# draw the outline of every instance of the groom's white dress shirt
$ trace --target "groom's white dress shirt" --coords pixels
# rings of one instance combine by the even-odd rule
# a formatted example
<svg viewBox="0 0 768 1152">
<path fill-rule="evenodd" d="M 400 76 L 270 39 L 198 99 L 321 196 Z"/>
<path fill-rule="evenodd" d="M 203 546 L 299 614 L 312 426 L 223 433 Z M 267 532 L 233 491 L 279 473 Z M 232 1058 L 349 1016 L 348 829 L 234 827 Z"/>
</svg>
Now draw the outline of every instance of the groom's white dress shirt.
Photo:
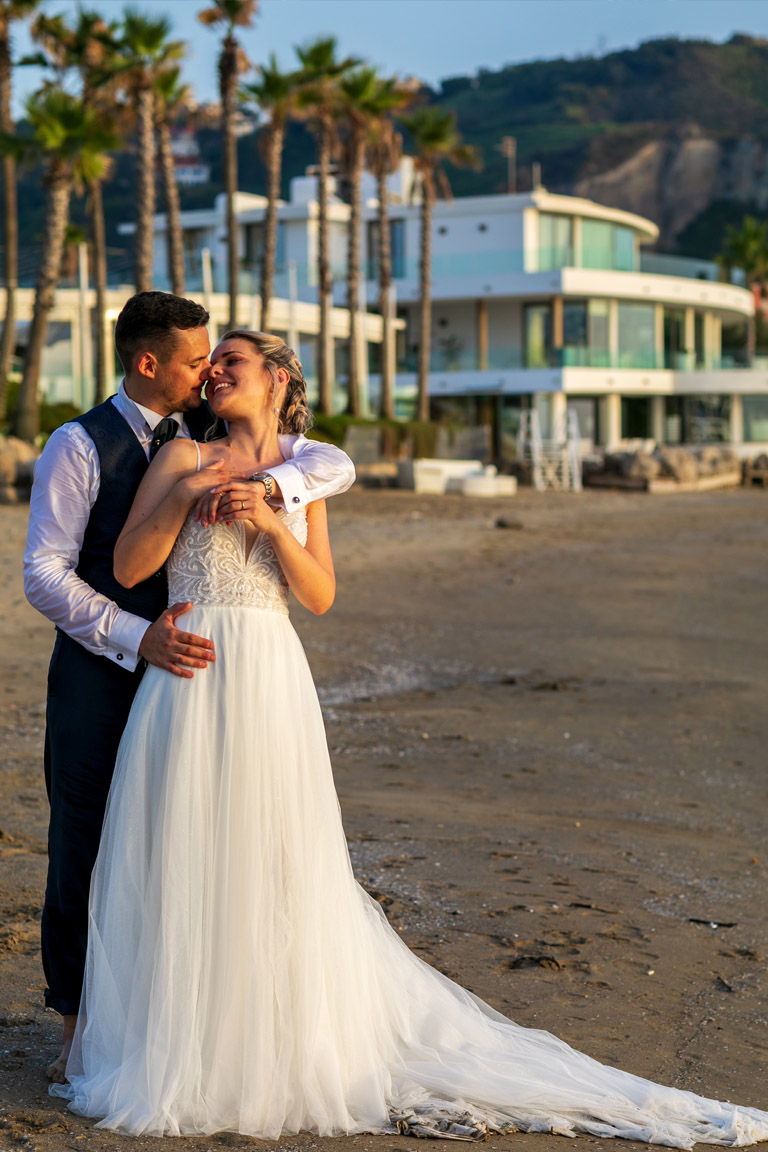
<svg viewBox="0 0 768 1152">
<path fill-rule="evenodd" d="M 139 647 L 149 622 L 118 607 L 113 601 L 93 589 L 75 573 L 90 514 L 100 489 L 99 455 L 91 438 L 81 425 L 72 421 L 53 432 L 36 466 L 30 504 L 30 520 L 24 560 L 24 586 L 27 599 L 37 610 L 92 653 L 105 656 L 131 671 L 139 662 Z M 354 482 L 354 467 L 345 454 L 329 445 L 320 445 L 301 436 L 282 435 L 277 438 L 283 459 L 295 461 L 267 469 L 279 486 L 285 508 L 290 511 L 348 488 Z M 131 400 L 122 385 L 112 402 L 128 423 L 148 457 L 153 431 L 163 417 Z M 172 414 L 180 426 L 177 436 L 189 438 L 189 432 L 181 412 Z M 301 459 L 310 447 L 312 462 Z M 339 472 L 344 471 L 346 483 L 339 484 Z"/>
</svg>

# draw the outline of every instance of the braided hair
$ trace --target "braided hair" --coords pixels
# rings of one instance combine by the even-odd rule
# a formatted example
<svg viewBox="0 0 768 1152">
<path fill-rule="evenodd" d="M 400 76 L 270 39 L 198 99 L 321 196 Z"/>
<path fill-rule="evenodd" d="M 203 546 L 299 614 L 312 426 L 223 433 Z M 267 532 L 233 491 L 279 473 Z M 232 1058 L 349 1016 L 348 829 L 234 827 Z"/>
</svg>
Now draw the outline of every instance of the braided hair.
<svg viewBox="0 0 768 1152">
<path fill-rule="evenodd" d="M 277 387 L 278 383 L 278 369 L 282 368 L 288 372 L 289 378 L 278 419 L 278 433 L 303 434 L 312 426 L 313 418 L 307 399 L 306 384 L 301 363 L 294 351 L 279 337 L 272 334 L 242 329 L 227 331 L 221 338 L 221 342 L 231 339 L 244 339 L 254 344 L 264 359 L 265 365 Z"/>
</svg>

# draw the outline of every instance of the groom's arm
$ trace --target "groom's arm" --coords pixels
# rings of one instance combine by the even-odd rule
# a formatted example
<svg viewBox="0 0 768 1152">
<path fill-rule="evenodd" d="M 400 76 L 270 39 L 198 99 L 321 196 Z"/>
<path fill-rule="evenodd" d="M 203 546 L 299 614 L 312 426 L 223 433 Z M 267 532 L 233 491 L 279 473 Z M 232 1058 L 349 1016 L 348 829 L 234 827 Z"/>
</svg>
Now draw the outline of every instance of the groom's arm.
<svg viewBox="0 0 768 1152">
<path fill-rule="evenodd" d="M 169 607 L 154 623 L 121 609 L 109 598 L 99 593 L 77 575 L 76 570 L 92 506 L 98 495 L 100 481 L 98 455 L 90 437 L 81 426 L 72 422 L 54 431 L 37 463 L 31 497 L 29 526 L 24 561 L 24 589 L 30 604 L 71 638 L 95 655 L 104 656 L 128 671 L 133 671 L 141 658 L 176 675 L 190 677 L 190 669 L 202 669 L 214 658 L 212 642 L 177 629 L 174 621 L 188 605 Z"/>
<path fill-rule="evenodd" d="M 109 598 L 97 592 L 77 575 L 76 568 L 91 510 L 99 491 L 98 455 L 92 440 L 79 425 L 72 423 L 61 427 L 52 434 L 36 466 L 30 502 L 30 517 L 24 560 L 24 589 L 30 604 L 65 633 L 92 653 L 105 656 L 129 671 L 135 668 L 139 659 L 139 647 L 149 626 L 149 621 L 121 609 Z"/>
<path fill-rule="evenodd" d="M 281 503 L 288 512 L 301 509 L 309 503 L 339 494 L 351 487 L 355 479 L 355 470 L 351 459 L 340 449 L 333 445 L 311 440 L 304 436 L 280 436 L 278 440 L 286 462 L 265 470 L 273 477 L 277 489 L 273 502 Z"/>
</svg>

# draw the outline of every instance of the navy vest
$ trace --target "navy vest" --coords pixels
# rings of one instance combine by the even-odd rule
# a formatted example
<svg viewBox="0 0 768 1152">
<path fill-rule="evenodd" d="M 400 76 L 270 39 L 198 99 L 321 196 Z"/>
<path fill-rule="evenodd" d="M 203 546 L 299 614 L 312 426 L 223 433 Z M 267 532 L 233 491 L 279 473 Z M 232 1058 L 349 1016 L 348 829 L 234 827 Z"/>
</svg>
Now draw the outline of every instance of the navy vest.
<svg viewBox="0 0 768 1152">
<path fill-rule="evenodd" d="M 76 570 L 77 575 L 95 590 L 111 599 L 122 609 L 149 620 L 155 620 L 168 605 L 167 581 L 163 570 L 132 588 L 126 589 L 115 580 L 113 573 L 113 554 L 116 541 L 127 518 L 139 485 L 148 467 L 148 462 L 143 449 L 134 432 L 109 399 L 76 419 L 94 442 L 100 460 L 100 487 L 87 524 Z M 206 405 L 194 412 L 185 414 L 185 419 L 194 439 L 202 439 L 212 418 Z"/>
</svg>

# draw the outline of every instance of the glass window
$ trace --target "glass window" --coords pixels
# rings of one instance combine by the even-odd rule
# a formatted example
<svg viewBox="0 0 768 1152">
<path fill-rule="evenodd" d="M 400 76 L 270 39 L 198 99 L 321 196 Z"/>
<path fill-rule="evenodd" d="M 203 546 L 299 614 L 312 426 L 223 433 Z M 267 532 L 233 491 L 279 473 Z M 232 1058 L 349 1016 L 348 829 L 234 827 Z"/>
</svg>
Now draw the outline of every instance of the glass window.
<svg viewBox="0 0 768 1152">
<path fill-rule="evenodd" d="M 730 435 L 730 419 L 731 409 L 730 396 L 708 394 L 710 395 L 681 396 L 682 403 L 684 436 L 687 443 L 708 443 L 729 441 Z"/>
<path fill-rule="evenodd" d="M 703 368 L 706 364 L 705 329 L 705 317 L 704 313 L 696 312 L 694 322 L 695 363 L 697 368 Z"/>
<path fill-rule="evenodd" d="M 551 363 L 551 343 L 552 337 L 551 306 L 547 304 L 530 304 L 525 306 L 525 335 L 526 367 L 531 368 L 549 367 Z"/>
<path fill-rule="evenodd" d="M 611 269 L 613 265 L 613 226 L 606 222 L 584 218 L 581 225 L 581 267 L 597 269 Z"/>
<path fill-rule="evenodd" d="M 264 242 L 264 227 L 262 222 L 247 223 L 244 227 L 244 237 L 245 245 L 244 260 L 247 265 L 252 266 L 258 265 L 262 257 Z"/>
<path fill-rule="evenodd" d="M 664 368 L 675 370 L 685 370 L 687 358 L 685 352 L 685 314 L 683 310 L 677 309 L 664 309 Z"/>
<path fill-rule="evenodd" d="M 316 378 L 317 368 L 317 349 L 318 337 L 315 335 L 300 333 L 299 338 L 299 357 L 301 362 L 305 380 L 314 382 Z"/>
<path fill-rule="evenodd" d="M 573 265 L 573 222 L 571 217 L 539 213 L 539 270 L 545 270 L 559 268 Z"/>
<path fill-rule="evenodd" d="M 205 242 L 207 234 L 207 230 L 202 228 L 185 228 L 182 233 L 182 244 L 184 252 L 188 262 L 199 261 L 201 248 L 205 246 Z"/>
<path fill-rule="evenodd" d="M 593 300 L 588 302 L 588 315 L 590 366 L 595 367 L 610 367 L 609 303 L 607 300 Z"/>
<path fill-rule="evenodd" d="M 634 271 L 636 267 L 635 236 L 632 229 L 615 225 L 605 221 L 583 218 L 581 229 L 581 267 L 610 270 Z"/>
<path fill-rule="evenodd" d="M 609 347 L 609 310 L 608 301 L 599 300 L 565 301 L 563 308 L 563 338 L 564 350 L 563 363 L 568 366 L 608 367 L 610 362 Z"/>
<path fill-rule="evenodd" d="M 244 257 L 245 264 L 251 267 L 259 267 L 263 256 L 265 230 L 263 221 L 247 223 L 244 227 L 245 252 Z M 278 220 L 276 240 L 276 269 L 280 270 L 285 267 L 285 223 Z"/>
<path fill-rule="evenodd" d="M 743 403 L 744 440 L 748 442 L 757 442 L 768 443 L 768 395 L 744 395 Z"/>
<path fill-rule="evenodd" d="M 621 397 L 621 431 L 622 439 L 647 439 L 651 437 L 651 402 L 649 397 Z"/>
<path fill-rule="evenodd" d="M 400 279 L 405 277 L 406 254 L 405 245 L 405 220 L 391 220 L 390 225 L 392 260 L 392 270 L 393 278 Z"/>
<path fill-rule="evenodd" d="M 594 445 L 597 441 L 597 411 L 598 405 L 595 397 L 580 397 L 568 396 L 568 408 L 574 410 L 577 416 L 580 438 Z"/>
<path fill-rule="evenodd" d="M 566 347 L 573 346 L 586 347 L 588 343 L 588 310 L 586 301 L 566 301 L 563 306 L 563 342 Z"/>
<path fill-rule="evenodd" d="M 618 306 L 618 367 L 626 368 L 653 369 L 657 364 L 655 341 L 655 306 L 651 305 L 620 302 Z"/>
<path fill-rule="evenodd" d="M 683 417 L 683 398 L 679 396 L 665 397 L 664 444 L 677 445 L 684 442 Z"/>
<path fill-rule="evenodd" d="M 563 305 L 563 363 L 567 366 L 585 366 L 588 362 L 588 306 L 586 301 L 565 301 Z"/>
<path fill-rule="evenodd" d="M 637 270 L 636 241 L 634 230 L 625 227 L 618 226 L 614 227 L 614 269 L 624 271 L 633 271 Z"/>
</svg>

